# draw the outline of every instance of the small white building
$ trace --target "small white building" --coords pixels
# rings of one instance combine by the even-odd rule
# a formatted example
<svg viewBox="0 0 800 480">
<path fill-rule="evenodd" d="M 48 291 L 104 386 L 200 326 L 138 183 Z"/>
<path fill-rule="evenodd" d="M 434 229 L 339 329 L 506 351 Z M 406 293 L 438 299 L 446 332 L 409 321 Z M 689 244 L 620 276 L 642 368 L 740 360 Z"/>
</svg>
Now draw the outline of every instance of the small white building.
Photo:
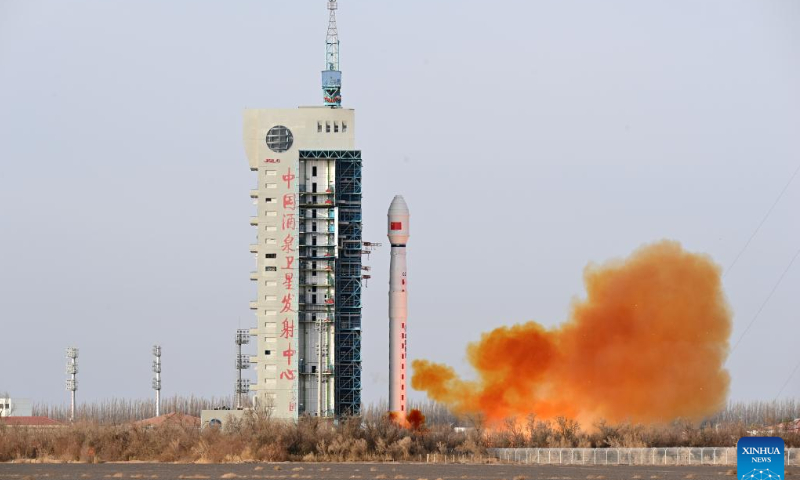
<svg viewBox="0 0 800 480">
<path fill-rule="evenodd" d="M 0 417 L 19 417 L 26 416 L 24 417 L 32 416 L 32 402 L 30 399 L 14 398 L 10 398 L 0 398 Z"/>
</svg>

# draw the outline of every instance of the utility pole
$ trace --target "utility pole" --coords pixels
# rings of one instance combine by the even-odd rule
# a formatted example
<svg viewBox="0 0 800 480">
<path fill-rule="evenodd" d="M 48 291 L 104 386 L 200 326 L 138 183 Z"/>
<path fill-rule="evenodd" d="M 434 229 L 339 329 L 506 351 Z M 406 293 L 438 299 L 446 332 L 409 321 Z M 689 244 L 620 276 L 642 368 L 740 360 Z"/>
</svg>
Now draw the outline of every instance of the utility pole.
<svg viewBox="0 0 800 480">
<path fill-rule="evenodd" d="M 76 393 L 78 385 L 77 378 L 78 368 L 78 364 L 77 360 L 79 352 L 78 348 L 74 347 L 68 347 L 66 350 L 67 365 L 66 363 L 66 374 L 71 376 L 66 381 L 66 390 L 71 393 L 70 422 L 74 422 L 76 415 Z"/>
<path fill-rule="evenodd" d="M 323 366 L 322 362 L 323 346 L 323 323 L 321 319 L 317 319 L 316 326 L 318 332 L 317 353 L 317 414 L 319 417 L 323 417 L 322 404 L 322 382 Z"/>
<path fill-rule="evenodd" d="M 250 385 L 249 379 L 242 379 L 242 370 L 249 369 L 250 367 L 250 361 L 247 355 L 242 355 L 242 345 L 249 344 L 250 340 L 250 334 L 248 330 L 244 329 L 238 329 L 236 333 L 235 342 L 237 346 L 237 354 L 235 363 L 237 371 L 237 377 L 235 389 L 236 399 L 236 410 L 242 409 L 242 395 L 248 393 Z"/>
<path fill-rule="evenodd" d="M 161 345 L 154 345 L 152 349 L 153 356 L 155 357 L 152 364 L 152 368 L 154 373 L 154 377 L 152 381 L 152 387 L 156 393 L 155 416 L 160 417 L 160 402 L 161 380 Z"/>
</svg>

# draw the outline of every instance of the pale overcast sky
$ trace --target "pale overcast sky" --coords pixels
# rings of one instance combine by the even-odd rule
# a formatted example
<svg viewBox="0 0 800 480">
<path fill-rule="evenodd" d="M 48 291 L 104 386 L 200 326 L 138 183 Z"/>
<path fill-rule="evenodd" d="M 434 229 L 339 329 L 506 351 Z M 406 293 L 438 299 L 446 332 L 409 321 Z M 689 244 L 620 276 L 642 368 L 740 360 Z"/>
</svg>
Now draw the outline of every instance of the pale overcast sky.
<svg viewBox="0 0 800 480">
<path fill-rule="evenodd" d="M 800 2 L 759 0 L 567 1 L 409 1 L 339 0 L 344 106 L 357 109 L 357 146 L 363 150 L 365 239 L 385 245 L 369 258 L 373 278 L 365 291 L 363 400 L 368 403 L 387 396 L 387 305 L 389 249 L 385 234 L 385 213 L 394 194 L 403 193 L 413 214 L 409 250 L 409 356 L 450 363 L 466 373 L 465 345 L 490 328 L 530 319 L 554 326 L 566 318 L 572 297 L 583 295 L 582 270 L 586 264 L 626 255 L 642 244 L 665 238 L 679 240 L 689 250 L 707 253 L 726 268 L 746 243 L 800 163 Z M 247 303 L 254 298 L 251 214 L 255 211 L 248 194 L 255 183 L 243 153 L 242 109 L 319 105 L 327 18 L 326 1 L 70 1 L 0 0 L 0 390 L 39 401 L 65 402 L 64 347 L 80 346 L 79 401 L 115 396 L 150 397 L 150 345 L 163 344 L 163 394 L 228 395 L 233 388 L 234 329 L 255 324 Z M 729 361 L 732 399 L 773 399 L 800 359 L 800 258 L 788 272 Z M 757 313 L 800 246 L 800 177 L 795 179 L 723 283 L 735 316 L 734 343 Z M 784 390 L 782 397 L 800 397 L 800 371 Z"/>
</svg>

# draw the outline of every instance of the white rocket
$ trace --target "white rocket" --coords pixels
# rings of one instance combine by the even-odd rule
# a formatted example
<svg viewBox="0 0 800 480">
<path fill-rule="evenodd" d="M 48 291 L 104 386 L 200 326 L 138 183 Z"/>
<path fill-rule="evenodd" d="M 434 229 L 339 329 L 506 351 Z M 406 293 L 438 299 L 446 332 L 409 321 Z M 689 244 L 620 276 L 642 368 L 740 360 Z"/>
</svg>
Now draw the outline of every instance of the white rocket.
<svg viewBox="0 0 800 480">
<path fill-rule="evenodd" d="M 409 210 L 402 196 L 396 195 L 393 200 L 388 211 L 388 235 L 391 245 L 391 255 L 389 293 L 389 334 L 390 338 L 389 359 L 390 378 L 389 399 L 389 412 L 397 412 L 404 419 L 407 413 L 406 404 L 406 347 L 407 293 L 406 246 L 409 236 Z"/>
</svg>

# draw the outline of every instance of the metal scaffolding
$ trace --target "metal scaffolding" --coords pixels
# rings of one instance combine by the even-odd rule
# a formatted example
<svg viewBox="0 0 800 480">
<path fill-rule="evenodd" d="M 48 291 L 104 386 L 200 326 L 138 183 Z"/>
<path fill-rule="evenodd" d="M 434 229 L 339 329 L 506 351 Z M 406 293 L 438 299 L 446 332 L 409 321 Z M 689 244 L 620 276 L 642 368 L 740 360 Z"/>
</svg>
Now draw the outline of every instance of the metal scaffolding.
<svg viewBox="0 0 800 480">
<path fill-rule="evenodd" d="M 337 355 L 336 381 L 337 415 L 361 415 L 361 311 L 362 223 L 362 165 L 360 152 L 341 152 L 336 161 L 336 203 L 339 215 L 339 258 L 336 265 L 336 339 Z"/>
<path fill-rule="evenodd" d="M 362 239 L 361 178 L 362 163 L 360 151 L 300 151 L 300 160 L 329 160 L 335 162 L 335 179 L 333 192 L 315 192 L 319 199 L 326 193 L 334 196 L 332 204 L 326 204 L 332 214 L 334 206 L 338 211 L 336 252 L 330 257 L 326 249 L 317 247 L 317 256 L 309 255 L 307 248 L 301 255 L 302 268 L 307 268 L 316 261 L 316 268 L 333 274 L 333 298 L 330 305 L 301 305 L 301 319 L 312 312 L 321 317 L 333 319 L 334 335 L 334 363 L 333 367 L 334 385 L 334 413 L 337 417 L 359 415 L 361 411 L 361 293 L 363 243 Z M 301 207 L 310 207 L 306 200 L 301 200 Z"/>
</svg>

